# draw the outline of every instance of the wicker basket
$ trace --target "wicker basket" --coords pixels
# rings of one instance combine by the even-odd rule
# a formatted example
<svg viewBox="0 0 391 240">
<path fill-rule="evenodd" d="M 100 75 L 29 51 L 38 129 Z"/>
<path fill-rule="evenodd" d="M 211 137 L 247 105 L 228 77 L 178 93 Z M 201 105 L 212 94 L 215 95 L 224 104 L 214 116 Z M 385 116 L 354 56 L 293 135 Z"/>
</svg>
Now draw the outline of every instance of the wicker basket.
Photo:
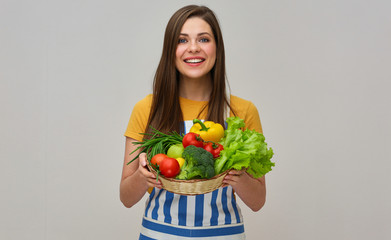
<svg viewBox="0 0 391 240">
<path fill-rule="evenodd" d="M 158 178 L 159 178 L 162 183 L 164 189 L 173 193 L 184 195 L 196 195 L 208 193 L 213 191 L 220 187 L 225 176 L 227 175 L 228 171 L 223 172 L 209 179 L 201 179 L 183 180 L 179 180 L 172 178 L 167 178 L 159 174 Z M 156 176 L 157 172 L 149 165 L 148 166 L 149 170 Z"/>
</svg>

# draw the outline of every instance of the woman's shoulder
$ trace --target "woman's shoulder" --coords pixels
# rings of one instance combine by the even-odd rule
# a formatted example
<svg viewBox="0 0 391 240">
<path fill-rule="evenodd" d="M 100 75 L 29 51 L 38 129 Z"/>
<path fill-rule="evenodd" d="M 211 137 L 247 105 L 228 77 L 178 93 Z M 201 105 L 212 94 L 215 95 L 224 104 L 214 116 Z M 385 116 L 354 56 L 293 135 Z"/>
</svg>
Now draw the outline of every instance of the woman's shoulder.
<svg viewBox="0 0 391 240">
<path fill-rule="evenodd" d="M 231 104 L 232 103 L 246 104 L 250 104 L 253 103 L 249 100 L 239 97 L 235 95 L 230 95 Z"/>
<path fill-rule="evenodd" d="M 134 104 L 132 112 L 133 115 L 142 116 L 149 116 L 149 112 L 151 108 L 152 102 L 152 94 L 148 94 L 150 95 L 147 95 L 143 98 Z"/>
<path fill-rule="evenodd" d="M 255 108 L 255 106 L 252 101 L 239 97 L 234 95 L 230 95 L 230 101 L 231 107 L 232 107 L 237 110 L 235 111 L 243 112 L 241 111 L 246 111 L 252 108 Z"/>
<path fill-rule="evenodd" d="M 231 107 L 232 109 L 238 117 L 242 118 L 245 122 L 246 128 L 255 130 L 262 133 L 262 128 L 260 120 L 259 113 L 256 107 L 253 103 L 252 101 L 248 100 L 235 96 L 231 96 Z"/>
<path fill-rule="evenodd" d="M 150 107 L 152 103 L 152 94 L 149 94 L 147 95 L 142 99 L 138 101 L 135 105 L 135 107 L 144 108 L 150 108 Z"/>
<path fill-rule="evenodd" d="M 152 100 L 152 96 L 151 94 L 146 96 L 142 99 L 137 102 L 136 103 L 133 108 L 128 124 L 126 131 L 124 135 L 131 138 L 141 141 L 143 137 L 138 133 L 144 132 L 147 124 L 151 105 Z"/>
</svg>

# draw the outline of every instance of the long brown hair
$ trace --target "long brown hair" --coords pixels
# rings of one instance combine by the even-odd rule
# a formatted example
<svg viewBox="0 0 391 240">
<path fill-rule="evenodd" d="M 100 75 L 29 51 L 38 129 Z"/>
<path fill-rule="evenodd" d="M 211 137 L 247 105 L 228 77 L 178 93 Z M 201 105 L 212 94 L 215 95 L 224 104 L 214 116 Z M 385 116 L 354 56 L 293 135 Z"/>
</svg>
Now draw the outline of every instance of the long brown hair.
<svg viewBox="0 0 391 240">
<path fill-rule="evenodd" d="M 150 132 L 149 125 L 163 132 L 177 131 L 178 133 L 183 131 L 183 117 L 179 101 L 179 72 L 177 71 L 175 63 L 176 51 L 181 30 L 186 20 L 192 17 L 200 17 L 209 24 L 213 32 L 216 44 L 216 61 L 214 67 L 211 69 L 212 83 L 213 88 L 208 103 L 208 111 L 206 119 L 223 124 L 227 108 L 230 106 L 226 91 L 225 53 L 223 39 L 220 27 L 217 19 L 213 11 L 204 6 L 190 5 L 182 8 L 175 12 L 167 24 L 164 37 L 163 49 L 161 58 L 155 74 L 153 86 L 153 96 L 151 109 L 146 131 Z M 206 107 L 200 112 L 205 110 Z"/>
</svg>

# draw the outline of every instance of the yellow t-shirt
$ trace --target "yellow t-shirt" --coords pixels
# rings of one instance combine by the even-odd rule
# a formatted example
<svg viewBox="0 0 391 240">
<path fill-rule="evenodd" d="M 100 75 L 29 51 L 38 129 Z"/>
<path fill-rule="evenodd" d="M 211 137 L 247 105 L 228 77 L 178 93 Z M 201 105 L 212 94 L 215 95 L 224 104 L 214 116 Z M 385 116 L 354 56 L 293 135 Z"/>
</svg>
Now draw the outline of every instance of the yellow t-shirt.
<svg viewBox="0 0 391 240">
<path fill-rule="evenodd" d="M 145 132 L 146 126 L 148 119 L 151 107 L 152 101 L 152 93 L 140 101 L 136 103 L 131 114 L 129 122 L 126 130 L 124 136 L 132 138 L 138 141 L 142 141 L 143 135 L 139 134 Z M 234 110 L 238 117 L 244 120 L 245 124 L 245 128 L 257 131 L 262 133 L 262 128 L 258 111 L 254 104 L 247 100 L 231 95 L 230 98 L 230 102 L 231 106 Z M 201 110 L 207 103 L 207 101 L 195 101 L 180 97 L 180 104 L 184 119 L 185 123 L 185 132 L 189 132 L 188 131 L 192 125 L 192 120 L 198 117 L 198 115 Z M 199 118 L 204 119 L 206 115 L 208 109 L 206 108 L 203 112 Z M 233 116 L 232 111 L 229 116 Z"/>
</svg>

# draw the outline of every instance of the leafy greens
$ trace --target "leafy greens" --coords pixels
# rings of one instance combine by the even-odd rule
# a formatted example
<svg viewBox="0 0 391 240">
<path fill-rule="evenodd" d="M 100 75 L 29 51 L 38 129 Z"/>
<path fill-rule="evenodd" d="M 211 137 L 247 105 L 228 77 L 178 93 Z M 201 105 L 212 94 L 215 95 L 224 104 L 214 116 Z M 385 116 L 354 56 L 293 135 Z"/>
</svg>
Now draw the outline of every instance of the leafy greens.
<svg viewBox="0 0 391 240">
<path fill-rule="evenodd" d="M 225 147 L 220 153 L 220 157 L 215 160 L 215 169 L 216 175 L 229 169 L 234 169 L 239 170 L 243 168 L 247 168 L 247 172 L 255 178 L 261 177 L 271 170 L 276 164 L 270 161 L 270 160 L 274 154 L 272 148 L 267 148 L 264 135 L 253 130 L 247 129 L 243 131 L 241 130 L 245 125 L 244 120 L 237 117 L 230 117 L 226 119 L 227 127 L 224 138 L 221 139 L 220 143 Z"/>
</svg>

